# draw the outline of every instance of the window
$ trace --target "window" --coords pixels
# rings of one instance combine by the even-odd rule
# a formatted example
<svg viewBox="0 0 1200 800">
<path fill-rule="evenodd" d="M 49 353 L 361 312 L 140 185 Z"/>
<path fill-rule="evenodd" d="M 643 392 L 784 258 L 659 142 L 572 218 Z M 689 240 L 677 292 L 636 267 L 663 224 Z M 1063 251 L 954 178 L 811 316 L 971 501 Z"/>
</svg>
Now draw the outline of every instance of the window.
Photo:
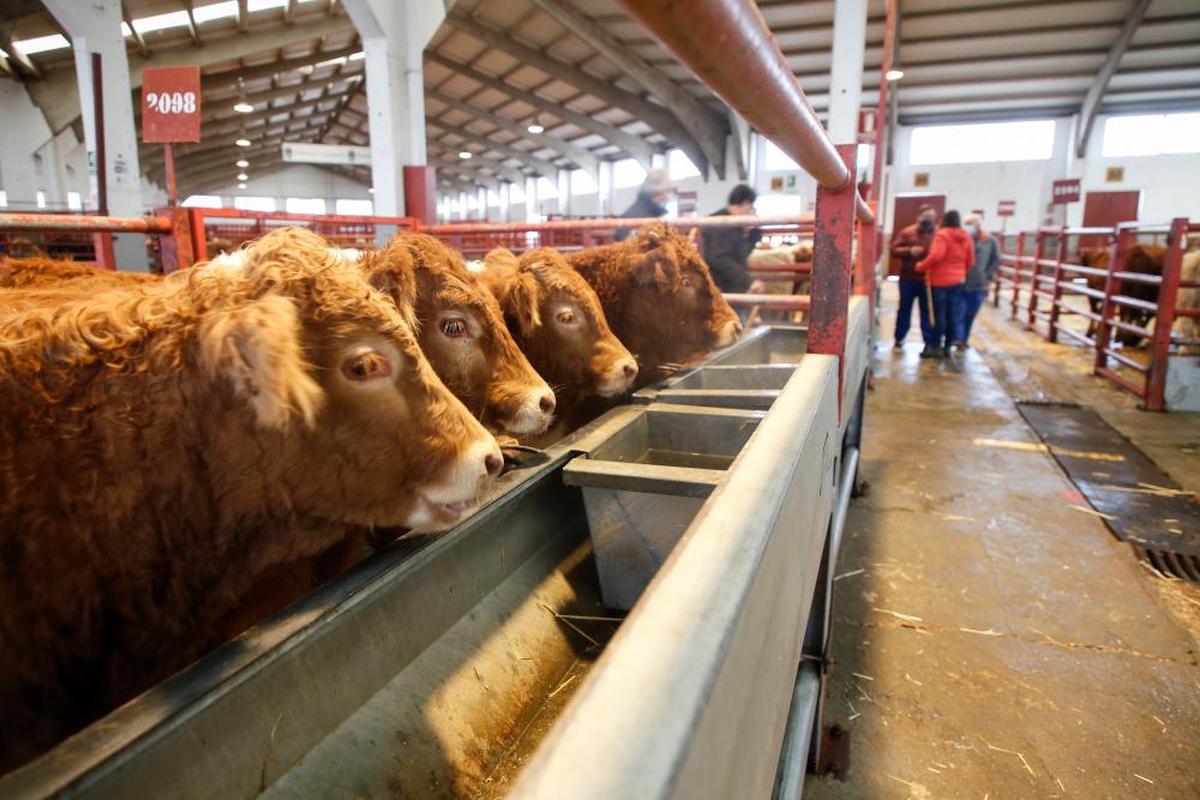
<svg viewBox="0 0 1200 800">
<path fill-rule="evenodd" d="M 490 207 L 498 207 L 500 204 L 500 198 L 497 192 L 493 189 L 489 188 L 486 192 L 487 205 Z"/>
<path fill-rule="evenodd" d="M 1105 121 L 1101 156 L 1106 157 L 1139 156 L 1192 153 L 1200 152 L 1200 112 L 1110 117 Z"/>
<path fill-rule="evenodd" d="M 1053 155 L 1055 124 L 1053 120 L 951 125 L 919 126 L 912 129 L 910 163 L 916 165 L 996 162 L 1030 160 L 1047 160 Z"/>
<path fill-rule="evenodd" d="M 69 210 L 78 211 L 82 210 L 82 206 L 81 193 L 74 191 L 69 191 L 67 194 L 67 205 Z"/>
<path fill-rule="evenodd" d="M 234 198 L 234 205 L 235 209 L 262 212 L 275 212 L 277 207 L 276 199 L 272 197 L 252 196 L 240 196 Z"/>
<path fill-rule="evenodd" d="M 635 159 L 623 159 L 613 163 L 613 185 L 616 189 L 639 187 L 645 179 L 647 172 Z"/>
<path fill-rule="evenodd" d="M 69 47 L 71 43 L 61 34 L 50 35 L 13 42 L 13 47 L 18 51 L 26 55 L 30 55 L 62 48 Z"/>
<path fill-rule="evenodd" d="M 198 25 L 211 20 L 232 17 L 236 17 L 238 13 L 236 0 L 228 0 L 225 2 L 220 2 L 203 6 L 196 6 L 193 13 L 194 19 Z"/>
<path fill-rule="evenodd" d="M 221 197 L 216 195 L 194 194 L 186 198 L 181 204 L 185 207 L 223 208 L 223 203 Z"/>
<path fill-rule="evenodd" d="M 339 215 L 349 215 L 368 216 L 374 214 L 373 201 L 369 199 L 348 199 L 340 198 L 335 201 L 335 213 Z"/>
<path fill-rule="evenodd" d="M 763 194 L 758 196 L 755 205 L 755 212 L 762 216 L 773 216 L 796 215 L 801 214 L 801 196 L 794 194 Z"/>
<path fill-rule="evenodd" d="M 326 213 L 326 201 L 322 198 L 309 198 L 287 197 L 285 201 L 285 209 L 287 213 L 300 214 L 314 214 L 321 215 Z"/>
<path fill-rule="evenodd" d="M 676 181 L 692 177 L 700 177 L 700 172 L 698 169 L 682 151 L 678 149 L 673 149 L 668 152 L 668 169 L 669 175 L 672 181 Z"/>
<path fill-rule="evenodd" d="M 7 208 L 8 205 L 7 194 L 6 190 L 0 190 L 0 208 Z"/>
<path fill-rule="evenodd" d="M 38 190 L 35 196 L 37 208 L 42 209 L 46 208 L 46 199 L 45 192 L 41 190 Z"/>
<path fill-rule="evenodd" d="M 555 198 L 559 195 L 555 183 L 544 177 L 537 178 L 537 195 L 540 200 Z"/>
<path fill-rule="evenodd" d="M 570 172 L 570 191 L 572 196 L 591 194 L 598 192 L 598 186 L 596 180 L 585 170 L 581 169 L 577 169 Z"/>
<path fill-rule="evenodd" d="M 795 171 L 801 168 L 770 140 L 763 138 L 763 170 L 768 171 Z"/>
<path fill-rule="evenodd" d="M 514 183 L 509 186 L 509 195 L 510 203 L 515 204 L 520 204 L 525 202 L 524 186 L 520 184 Z"/>
</svg>

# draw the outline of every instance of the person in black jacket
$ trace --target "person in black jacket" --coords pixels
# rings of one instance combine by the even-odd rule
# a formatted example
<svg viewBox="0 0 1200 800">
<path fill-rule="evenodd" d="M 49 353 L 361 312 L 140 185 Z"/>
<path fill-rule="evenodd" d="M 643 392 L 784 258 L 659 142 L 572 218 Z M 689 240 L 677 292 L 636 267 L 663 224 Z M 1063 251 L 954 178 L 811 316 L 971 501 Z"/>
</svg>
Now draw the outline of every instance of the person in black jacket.
<svg viewBox="0 0 1200 800">
<path fill-rule="evenodd" d="M 660 169 L 651 169 L 647 174 L 633 204 L 619 216 L 623 218 L 640 218 L 661 217 L 667 214 L 668 210 L 664 205 L 673 191 L 674 187 L 666 170 Z M 632 233 L 632 229 L 620 228 L 614 232 L 614 241 L 622 241 Z"/>
<path fill-rule="evenodd" d="M 748 257 L 763 235 L 758 228 L 729 227 L 725 228 L 709 228 L 703 232 L 703 256 L 711 271 L 713 279 L 723 292 L 740 293 L 750 288 L 752 283 L 748 268 Z M 749 185 L 739 184 L 729 193 L 727 206 L 715 212 L 712 216 L 747 216 L 753 214 L 757 194 Z"/>
</svg>

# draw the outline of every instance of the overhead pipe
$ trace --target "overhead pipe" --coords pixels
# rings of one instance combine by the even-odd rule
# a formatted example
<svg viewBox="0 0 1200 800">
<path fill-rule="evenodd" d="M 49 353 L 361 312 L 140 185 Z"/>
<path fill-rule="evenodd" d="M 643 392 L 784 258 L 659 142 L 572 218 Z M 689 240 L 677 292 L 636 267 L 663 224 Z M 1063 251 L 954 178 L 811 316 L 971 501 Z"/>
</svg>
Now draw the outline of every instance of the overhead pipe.
<svg viewBox="0 0 1200 800">
<path fill-rule="evenodd" d="M 749 0 L 621 0 L 623 6 L 694 72 L 696 76 L 829 191 L 855 191 L 857 216 L 864 222 L 871 222 L 874 216 L 857 191 L 852 174 L 838 154 L 756 6 Z"/>
<path fill-rule="evenodd" d="M 130 218 L 65 214 L 51 214 L 8 212 L 0 214 L 0 230 L 51 230 L 64 231 L 168 234 L 173 232 L 173 222 L 168 217 L 146 217 Z"/>
</svg>

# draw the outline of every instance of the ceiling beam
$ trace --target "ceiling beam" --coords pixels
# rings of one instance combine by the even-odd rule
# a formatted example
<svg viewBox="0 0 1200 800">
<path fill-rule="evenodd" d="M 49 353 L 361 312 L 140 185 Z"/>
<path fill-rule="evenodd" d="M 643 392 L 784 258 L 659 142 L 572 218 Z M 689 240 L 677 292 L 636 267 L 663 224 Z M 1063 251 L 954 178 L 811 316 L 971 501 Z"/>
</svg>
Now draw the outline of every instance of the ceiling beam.
<svg viewBox="0 0 1200 800">
<path fill-rule="evenodd" d="M 239 32 L 245 33 L 248 29 L 248 0 L 237 0 L 238 16 L 238 26 Z"/>
<path fill-rule="evenodd" d="M 612 125 L 596 120 L 588 115 L 567 108 L 562 103 L 549 100 L 531 92 L 516 87 L 504 81 L 481 72 L 470 66 L 456 62 L 436 52 L 431 51 L 426 54 L 427 59 L 489 88 L 506 94 L 514 100 L 526 103 L 539 111 L 548 113 L 587 132 L 600 136 L 606 141 L 619 147 L 648 169 L 651 165 L 651 156 L 656 149 L 643 138 Z"/>
<path fill-rule="evenodd" d="M 156 50 L 150 56 L 130 55 L 129 68 L 131 89 L 140 90 L 143 69 L 147 67 L 174 66 L 203 66 L 241 59 L 248 56 L 314 40 L 353 29 L 349 20 L 341 17 L 329 17 L 293 27 L 235 36 L 207 43 L 203 49 L 179 48 Z M 29 91 L 32 99 L 42 110 L 52 131 L 58 132 L 73 124 L 81 115 L 74 66 L 59 68 L 46 73 L 44 80 L 29 83 Z M 267 70 L 264 74 L 268 76 L 285 68 L 279 63 L 264 65 Z M 204 80 L 202 88 L 209 88 Z"/>
<path fill-rule="evenodd" d="M 311 79 L 279 87 L 268 91 L 246 94 L 223 100 L 210 100 L 205 102 L 211 110 L 202 113 L 202 122 L 222 122 L 242 118 L 248 116 L 237 112 L 230 114 L 224 113 L 231 109 L 235 102 L 245 102 L 252 105 L 271 102 L 284 97 L 297 96 L 315 89 L 326 89 L 341 83 L 350 83 L 362 80 L 361 73 L 352 71 L 348 74 L 331 76 L 317 80 Z"/>
<path fill-rule="evenodd" d="M 131 37 L 140 54 L 145 57 L 150 55 L 150 50 L 143 37 L 134 27 L 132 18 L 127 5 L 123 1 L 122 6 L 122 16 L 123 20 L 131 32 Z M 138 108 L 137 103 L 134 108 Z"/>
<path fill-rule="evenodd" d="M 688 133 L 687 138 L 680 137 L 682 145 L 690 141 L 699 147 L 701 159 L 697 161 L 695 152 L 687 152 L 702 174 L 707 176 L 706 165 L 711 164 L 720 179 L 725 179 L 725 155 L 728 121 L 716 110 L 706 105 L 697 97 L 646 63 L 607 30 L 564 0 L 534 0 L 535 5 L 547 13 L 556 21 L 585 42 L 632 79 L 640 84 L 664 105 Z"/>
<path fill-rule="evenodd" d="M 38 67 L 30 60 L 28 56 L 14 47 L 10 28 L 0 31 L 0 49 L 13 69 L 22 79 L 41 78 L 42 74 Z"/>
<path fill-rule="evenodd" d="M 1089 139 L 1106 90 L 1124 54 L 1135 34 L 1151 3 L 1151 0 L 1136 0 L 1133 8 L 1126 18 L 1121 30 L 1109 51 L 1099 71 L 1096 75 L 1081 106 L 1075 146 L 1076 156 L 1080 158 L 1085 157 Z"/>
<path fill-rule="evenodd" d="M 517 42 L 506 33 L 484 25 L 458 11 L 452 11 L 446 16 L 447 23 L 496 49 L 502 51 L 518 60 L 597 98 L 610 105 L 624 110 L 662 135 L 671 143 L 692 148 L 689 156 L 706 161 L 696 142 L 669 110 L 638 95 L 616 87 L 610 80 L 594 76 L 573 65 L 558 60 L 541 51 Z"/>
<path fill-rule="evenodd" d="M 498 142 L 486 136 L 480 135 L 460 127 L 451 126 L 444 123 L 427 121 L 427 125 L 443 132 L 438 138 L 450 132 L 467 142 L 475 144 L 517 160 L 525 164 L 536 173 L 549 177 L 556 175 L 558 168 L 553 162 L 543 159 L 511 145 Z"/>
<path fill-rule="evenodd" d="M 238 88 L 238 83 L 272 77 L 276 75 L 314 65 L 318 63 L 349 56 L 361 50 L 360 46 L 355 44 L 337 50 L 319 51 L 302 56 L 285 59 L 274 60 L 266 63 L 202 76 L 202 92 L 207 93 Z"/>
<path fill-rule="evenodd" d="M 469 114 L 473 119 L 482 120 L 498 128 L 515 134 L 543 148 L 552 150 L 571 161 L 579 168 L 585 169 L 594 176 L 598 175 L 599 162 L 595 155 L 586 149 L 554 136 L 543 133 L 530 133 L 525 125 L 445 94 L 434 88 L 426 92 L 427 98 L 431 97 L 453 109 Z"/>
<path fill-rule="evenodd" d="M 508 166 L 497 160 L 480 157 L 464 160 L 458 158 L 451 149 L 446 149 L 435 145 L 428 150 L 439 159 L 438 163 L 450 169 L 457 169 L 467 171 L 473 174 L 489 171 L 498 178 L 511 183 L 518 183 L 523 185 L 527 175 L 519 169 Z"/>
<path fill-rule="evenodd" d="M 346 91 L 341 93 L 339 100 L 331 112 L 327 123 L 318 134 L 316 138 L 318 142 L 324 141 L 325 137 L 329 134 L 331 128 L 338 123 L 342 114 L 353 100 L 357 96 L 362 92 L 365 86 L 365 81 L 358 81 L 355 86 Z"/>
<path fill-rule="evenodd" d="M 183 0 L 184 9 L 186 13 L 187 25 L 188 32 L 194 47 L 204 47 L 204 42 L 200 36 L 194 15 L 194 4 L 193 0 Z"/>
<path fill-rule="evenodd" d="M 463 171 L 449 164 L 443 164 L 436 167 L 439 173 L 444 173 L 451 179 L 472 187 L 482 186 L 495 189 L 499 189 L 499 180 L 494 177 L 475 171 Z"/>
<path fill-rule="evenodd" d="M 216 176 L 206 178 L 202 177 L 193 179 L 189 178 L 185 185 L 189 194 L 201 194 L 229 186 L 236 185 L 237 180 L 229 181 Z M 270 175 L 286 166 L 279 157 L 263 163 L 261 176 Z"/>
</svg>

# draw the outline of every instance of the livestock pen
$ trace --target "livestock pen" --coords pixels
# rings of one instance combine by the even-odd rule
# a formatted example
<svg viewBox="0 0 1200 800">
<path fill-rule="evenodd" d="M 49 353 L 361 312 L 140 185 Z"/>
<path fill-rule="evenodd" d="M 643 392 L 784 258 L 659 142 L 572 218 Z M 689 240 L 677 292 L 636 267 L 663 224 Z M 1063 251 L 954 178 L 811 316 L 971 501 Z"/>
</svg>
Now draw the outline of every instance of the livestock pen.
<svg viewBox="0 0 1200 800">
<path fill-rule="evenodd" d="M 763 327 L 545 450 L 543 461 L 505 474 L 475 512 L 445 534 L 399 541 L 0 781 L 5 796 L 68 794 L 88 796 L 393 795 L 423 792 L 475 796 L 669 797 L 798 796 L 805 769 L 820 748 L 835 565 L 856 476 L 873 316 L 878 240 L 873 210 L 854 190 L 854 146 L 833 147 L 788 70 L 772 69 L 783 58 L 763 27 L 735 4 L 705 3 L 647 23 L 674 48 L 672 29 L 702 42 L 704 24 L 745 35 L 737 77 L 708 74 L 681 51 L 679 55 L 732 104 L 746 74 L 770 75 L 782 101 L 742 110 L 820 181 L 815 214 L 777 222 L 813 236 L 814 244 L 810 293 L 730 298 L 808 313 L 807 326 Z M 190 209 L 138 223 L 186 253 L 168 264 L 181 268 L 204 257 L 208 243 L 247 220 Z M 502 244 L 515 234 L 562 246 L 631 220 L 545 223 L 516 233 L 511 226 L 474 226 L 470 232 Z M 607 545 L 644 534 L 650 546 L 633 560 Z M 410 224 L 454 244 L 461 230 Z M 407 221 L 362 219 L 375 232 Z M 696 217 L 680 225 L 744 224 Z M 632 2 L 635 14 L 669 12 Z M 88 220 L 100 231 L 121 220 Z M 0 214 L 0 229 L 16 222 Z"/>
<path fill-rule="evenodd" d="M 991 297 L 994 307 L 1006 306 L 1010 317 L 1054 343 L 1065 339 L 1094 351 L 1093 372 L 1140 398 L 1145 409 L 1159 412 L 1188 403 L 1188 386 L 1194 384 L 1195 367 L 1189 367 L 1200 347 L 1200 339 L 1182 332 L 1181 321 L 1200 317 L 1200 308 L 1180 299 L 1195 295 L 1180 291 L 1200 288 L 1200 282 L 1183 280 L 1181 269 L 1190 234 L 1200 231 L 1200 224 L 1178 217 L 1167 224 L 1122 223 L 1110 228 L 1088 227 L 1046 227 L 1001 237 L 1000 267 Z M 1129 268 L 1130 256 L 1139 248 L 1166 239 L 1156 275 L 1150 263 L 1137 272 Z M 1084 332 L 1065 323 L 1070 316 L 1089 322 Z M 1096 253 L 1103 254 L 1101 267 L 1082 262 L 1086 253 L 1094 263 Z M 1144 355 L 1134 346 L 1148 342 Z"/>
</svg>

